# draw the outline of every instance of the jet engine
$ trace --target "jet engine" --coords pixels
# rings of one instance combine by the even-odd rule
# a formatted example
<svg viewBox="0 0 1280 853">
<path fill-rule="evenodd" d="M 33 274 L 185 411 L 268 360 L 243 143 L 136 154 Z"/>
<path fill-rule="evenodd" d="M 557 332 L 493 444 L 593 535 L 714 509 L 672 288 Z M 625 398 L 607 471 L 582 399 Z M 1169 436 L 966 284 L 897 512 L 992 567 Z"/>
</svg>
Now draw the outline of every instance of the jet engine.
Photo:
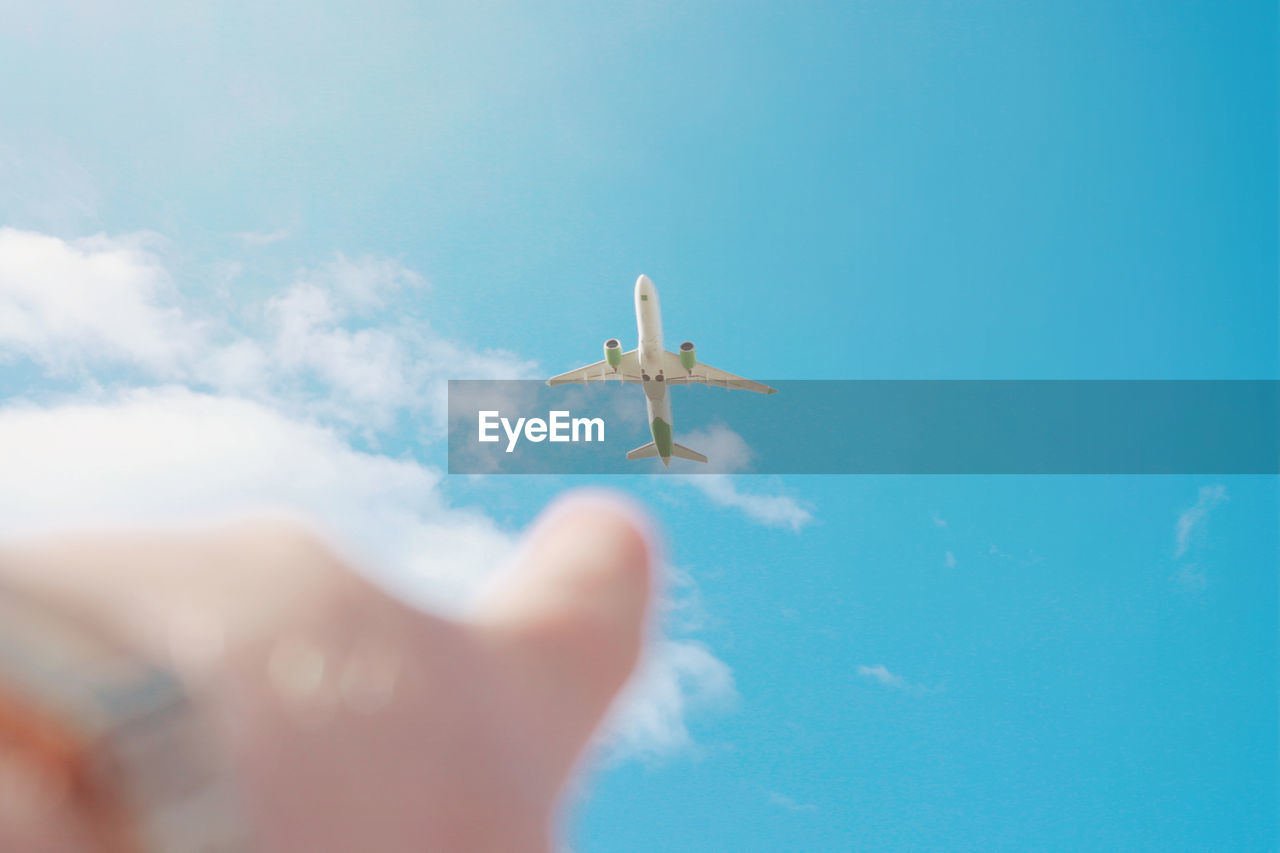
<svg viewBox="0 0 1280 853">
<path fill-rule="evenodd" d="M 621 363 L 623 354 L 619 339 L 609 339 L 604 344 L 604 352 L 605 360 L 611 368 L 617 369 Z"/>
<path fill-rule="evenodd" d="M 679 357 L 680 363 L 685 370 L 692 370 L 696 364 L 696 352 L 695 345 L 689 341 L 685 341 L 679 345 Z"/>
</svg>

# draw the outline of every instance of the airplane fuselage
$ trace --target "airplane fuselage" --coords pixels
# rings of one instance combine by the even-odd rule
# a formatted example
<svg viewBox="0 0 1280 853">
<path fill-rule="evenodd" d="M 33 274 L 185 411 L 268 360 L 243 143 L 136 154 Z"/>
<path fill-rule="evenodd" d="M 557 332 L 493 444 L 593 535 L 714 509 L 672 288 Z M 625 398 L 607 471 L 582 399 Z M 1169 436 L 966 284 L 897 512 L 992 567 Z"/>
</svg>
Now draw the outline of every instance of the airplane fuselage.
<svg viewBox="0 0 1280 853">
<path fill-rule="evenodd" d="M 673 418 L 663 367 L 665 353 L 663 340 L 660 305 L 656 288 L 649 278 L 643 274 L 637 279 L 634 296 L 639 340 L 638 352 L 643 382 L 649 426 L 658 454 L 666 465 L 672 453 Z"/>
<path fill-rule="evenodd" d="M 739 389 L 765 394 L 776 394 L 776 389 L 698 361 L 694 345 L 690 340 L 680 344 L 678 353 L 664 350 L 660 304 L 656 287 L 646 275 L 640 275 L 635 283 L 634 298 L 639 342 L 635 349 L 623 352 L 621 341 L 613 337 L 604 342 L 604 359 L 546 379 L 547 384 L 553 386 L 561 384 L 618 381 L 640 385 L 645 395 L 649 426 L 653 440 L 625 454 L 628 461 L 658 456 L 666 466 L 673 457 L 704 463 L 709 461 L 705 455 L 673 441 L 673 420 L 668 388 L 673 384 L 701 384 L 729 389 Z"/>
</svg>

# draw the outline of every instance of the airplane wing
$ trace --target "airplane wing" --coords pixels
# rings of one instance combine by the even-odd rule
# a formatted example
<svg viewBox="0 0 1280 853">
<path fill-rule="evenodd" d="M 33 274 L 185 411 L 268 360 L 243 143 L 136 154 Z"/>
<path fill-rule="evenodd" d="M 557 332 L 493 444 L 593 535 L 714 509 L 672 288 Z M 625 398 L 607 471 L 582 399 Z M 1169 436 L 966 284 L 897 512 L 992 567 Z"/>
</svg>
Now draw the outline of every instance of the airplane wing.
<svg viewBox="0 0 1280 853">
<path fill-rule="evenodd" d="M 547 384 L 552 386 L 564 384 L 614 381 L 640 383 L 642 379 L 637 349 L 622 354 L 621 361 L 617 368 L 613 368 L 604 360 L 560 374 L 547 380 Z"/>
<path fill-rule="evenodd" d="M 758 382 L 746 379 L 697 361 L 691 371 L 682 365 L 678 354 L 670 351 L 665 351 L 663 369 L 666 383 L 670 385 L 697 383 L 734 390 L 744 390 L 766 394 L 778 393 L 776 389 Z"/>
</svg>

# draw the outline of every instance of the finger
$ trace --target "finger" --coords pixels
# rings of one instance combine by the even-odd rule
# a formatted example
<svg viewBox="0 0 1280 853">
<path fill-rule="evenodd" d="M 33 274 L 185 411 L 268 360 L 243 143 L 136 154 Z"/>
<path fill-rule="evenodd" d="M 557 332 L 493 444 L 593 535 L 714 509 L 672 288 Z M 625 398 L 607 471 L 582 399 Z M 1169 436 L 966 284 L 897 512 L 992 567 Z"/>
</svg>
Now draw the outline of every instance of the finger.
<svg viewBox="0 0 1280 853">
<path fill-rule="evenodd" d="M 328 594 L 344 571 L 339 560 L 322 540 L 305 525 L 282 517 L 245 520 L 207 529 L 82 533 L 0 548 L 0 578 L 46 598 L 75 615 L 113 630 L 140 650 L 176 666 L 186 674 L 186 656 L 181 652 L 208 639 L 242 641 L 273 632 L 286 613 L 305 612 Z"/>
<path fill-rule="evenodd" d="M 552 506 L 534 526 L 517 561 L 477 603 L 470 621 L 493 649 L 501 671 L 512 687 L 512 698 L 527 719 L 538 721 L 538 739 L 560 753 L 550 758 L 568 768 L 634 667 L 643 641 L 652 586 L 652 545 L 647 523 L 636 508 L 611 493 L 581 491 Z"/>
</svg>

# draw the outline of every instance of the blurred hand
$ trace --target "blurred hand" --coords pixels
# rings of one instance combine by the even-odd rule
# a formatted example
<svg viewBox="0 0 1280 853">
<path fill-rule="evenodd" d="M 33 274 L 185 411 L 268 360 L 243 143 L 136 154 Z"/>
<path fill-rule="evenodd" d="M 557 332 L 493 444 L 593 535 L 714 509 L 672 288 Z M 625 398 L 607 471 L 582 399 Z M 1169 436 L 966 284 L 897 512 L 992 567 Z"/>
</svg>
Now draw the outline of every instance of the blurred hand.
<svg viewBox="0 0 1280 853">
<path fill-rule="evenodd" d="M 639 656 L 651 590 L 650 543 L 635 512 L 599 494 L 572 496 L 551 507 L 533 527 L 515 564 L 459 622 L 423 613 L 397 601 L 352 573 L 315 535 L 287 522 L 261 522 L 190 535 L 85 536 L 0 552 L 0 573 L 53 595 L 124 634 L 147 653 L 170 663 L 215 705 L 263 851 L 545 851 L 551 845 L 558 799 L 576 761 Z M 84 849 L 73 815 L 53 812 L 34 822 L 0 818 L 0 849 Z"/>
</svg>

